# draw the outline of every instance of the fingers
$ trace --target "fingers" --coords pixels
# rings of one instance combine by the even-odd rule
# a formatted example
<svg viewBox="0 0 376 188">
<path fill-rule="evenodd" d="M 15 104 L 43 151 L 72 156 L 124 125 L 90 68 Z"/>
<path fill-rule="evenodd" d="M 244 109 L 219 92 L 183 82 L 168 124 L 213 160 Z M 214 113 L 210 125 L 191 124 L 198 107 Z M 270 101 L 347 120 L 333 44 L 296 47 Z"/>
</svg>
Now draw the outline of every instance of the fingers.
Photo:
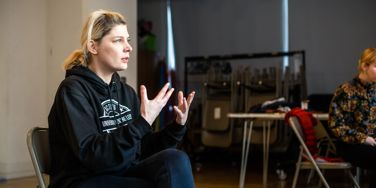
<svg viewBox="0 0 376 188">
<path fill-rule="evenodd" d="M 174 88 L 170 88 L 172 89 L 169 89 L 167 93 L 163 96 L 162 101 L 166 104 L 169 99 L 171 96 L 174 90 Z"/>
<path fill-rule="evenodd" d="M 195 93 L 194 91 L 192 92 L 188 95 L 188 99 L 183 96 L 183 92 L 181 91 L 179 91 L 178 96 L 178 105 L 179 107 L 183 106 L 185 109 L 189 108 L 189 107 L 191 104 L 194 98 Z"/>
<path fill-rule="evenodd" d="M 179 91 L 178 96 L 178 103 L 177 107 L 184 113 L 189 109 L 194 97 L 195 93 L 196 92 L 191 92 L 188 96 L 188 100 L 187 98 L 183 96 L 183 92 L 181 91 Z"/>
<path fill-rule="evenodd" d="M 183 97 L 184 99 L 183 93 L 184 92 L 180 91 L 178 93 L 178 106 L 181 106 L 183 103 Z"/>
<path fill-rule="evenodd" d="M 376 142 L 375 139 L 369 136 L 368 136 L 365 141 L 365 144 L 372 146 L 376 146 Z"/>
<path fill-rule="evenodd" d="M 188 111 L 186 110 L 189 109 L 188 102 L 187 104 L 187 100 L 184 96 L 183 103 L 183 112 L 184 112 Z"/>
<path fill-rule="evenodd" d="M 174 110 L 176 113 L 177 114 L 176 121 L 178 124 L 185 125 L 186 122 L 188 117 L 188 113 L 189 109 L 194 97 L 195 93 L 194 91 L 189 94 L 187 99 L 186 96 L 185 98 L 182 91 L 179 91 L 178 96 L 178 105 L 176 106 L 174 106 Z"/>
<path fill-rule="evenodd" d="M 189 107 L 190 105 L 191 104 L 193 100 L 195 95 L 195 91 L 192 91 L 188 96 L 187 102 L 188 104 Z"/>
<path fill-rule="evenodd" d="M 161 99 L 165 97 L 167 91 L 170 84 L 168 83 L 167 82 L 159 92 L 155 98 L 156 99 Z"/>
<path fill-rule="evenodd" d="M 179 117 L 183 117 L 184 115 L 184 114 L 177 106 L 173 106 L 175 112 L 176 112 Z"/>
<path fill-rule="evenodd" d="M 376 146 L 376 142 L 375 139 L 372 138 L 372 146 Z"/>
<path fill-rule="evenodd" d="M 147 94 L 147 90 L 145 86 L 143 85 L 141 85 L 140 88 L 140 94 L 141 102 L 149 100 L 148 99 Z"/>
<path fill-rule="evenodd" d="M 376 142 L 371 142 L 370 145 L 372 146 L 376 146 Z"/>
</svg>

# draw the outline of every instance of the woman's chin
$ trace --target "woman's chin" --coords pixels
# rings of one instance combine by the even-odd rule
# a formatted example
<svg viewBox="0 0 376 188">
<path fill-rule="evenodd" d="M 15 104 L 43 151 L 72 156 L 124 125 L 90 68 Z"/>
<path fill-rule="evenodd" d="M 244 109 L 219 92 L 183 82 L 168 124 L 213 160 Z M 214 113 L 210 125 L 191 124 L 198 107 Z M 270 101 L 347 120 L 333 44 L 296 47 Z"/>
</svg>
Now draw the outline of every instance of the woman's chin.
<svg viewBox="0 0 376 188">
<path fill-rule="evenodd" d="M 119 66 L 117 71 L 122 71 L 127 69 L 128 67 L 128 65 L 126 64 L 122 64 L 120 67 Z"/>
</svg>

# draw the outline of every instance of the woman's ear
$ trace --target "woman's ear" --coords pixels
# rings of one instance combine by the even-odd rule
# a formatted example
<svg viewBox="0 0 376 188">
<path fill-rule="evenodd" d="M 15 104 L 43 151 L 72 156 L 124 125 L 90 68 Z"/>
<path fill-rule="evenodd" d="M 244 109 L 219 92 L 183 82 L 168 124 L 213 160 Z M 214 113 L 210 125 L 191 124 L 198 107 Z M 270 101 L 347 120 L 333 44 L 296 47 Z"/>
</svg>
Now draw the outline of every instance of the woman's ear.
<svg viewBox="0 0 376 188">
<path fill-rule="evenodd" d="M 361 72 L 366 72 L 369 66 L 369 65 L 366 64 L 366 63 L 362 63 L 364 64 L 361 64 Z"/>
<path fill-rule="evenodd" d="M 95 41 L 91 40 L 87 43 L 87 48 L 90 53 L 93 54 L 97 54 L 98 52 L 97 51 L 97 47 Z"/>
</svg>

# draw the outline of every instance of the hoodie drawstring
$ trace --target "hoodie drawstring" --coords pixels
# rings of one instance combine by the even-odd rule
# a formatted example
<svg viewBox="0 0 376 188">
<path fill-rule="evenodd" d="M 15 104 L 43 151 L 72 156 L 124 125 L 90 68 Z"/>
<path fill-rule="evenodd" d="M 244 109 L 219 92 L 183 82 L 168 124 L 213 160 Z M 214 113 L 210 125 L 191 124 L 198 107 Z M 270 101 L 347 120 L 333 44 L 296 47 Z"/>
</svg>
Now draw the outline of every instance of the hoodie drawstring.
<svg viewBox="0 0 376 188">
<path fill-rule="evenodd" d="M 116 94 L 117 92 L 117 98 L 118 96 L 116 85 L 116 82 L 112 82 L 111 85 L 108 86 L 108 90 L 110 98 L 110 104 L 114 115 L 112 116 L 114 116 L 114 120 L 116 124 L 116 127 L 119 127 L 118 120 L 117 122 L 116 116 L 116 112 L 120 114 L 118 110 L 117 111 L 115 107 L 114 109 L 114 106 L 112 94 L 112 87 L 114 87 Z M 119 102 L 117 102 L 117 106 L 119 110 Z"/>
<path fill-rule="evenodd" d="M 117 106 L 118 114 L 120 115 L 121 114 L 120 105 L 119 93 L 118 92 L 116 82 L 113 82 L 114 86 L 114 90 L 116 93 L 117 101 L 118 99 Z"/>
</svg>

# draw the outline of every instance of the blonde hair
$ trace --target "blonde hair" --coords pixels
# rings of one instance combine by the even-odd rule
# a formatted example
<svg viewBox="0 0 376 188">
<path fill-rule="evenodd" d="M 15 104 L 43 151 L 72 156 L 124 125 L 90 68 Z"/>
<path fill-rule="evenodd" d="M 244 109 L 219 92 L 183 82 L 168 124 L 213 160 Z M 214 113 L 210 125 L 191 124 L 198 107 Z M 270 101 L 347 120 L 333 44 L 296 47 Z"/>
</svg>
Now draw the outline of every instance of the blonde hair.
<svg viewBox="0 0 376 188">
<path fill-rule="evenodd" d="M 363 52 L 358 62 L 358 71 L 361 72 L 362 72 L 362 65 L 364 65 L 368 66 L 373 63 L 376 62 L 376 48 L 366 48 Z"/>
<path fill-rule="evenodd" d="M 87 67 L 91 59 L 91 54 L 88 50 L 87 45 L 90 41 L 100 42 L 103 37 L 109 33 L 114 26 L 119 25 L 126 25 L 126 22 L 123 16 L 119 13 L 105 10 L 98 10 L 93 12 L 92 12 L 85 22 L 84 26 L 81 33 L 81 38 L 80 40 L 81 48 L 74 51 L 68 56 L 64 62 L 64 69 L 69 70 L 75 66 L 80 65 Z"/>
</svg>

